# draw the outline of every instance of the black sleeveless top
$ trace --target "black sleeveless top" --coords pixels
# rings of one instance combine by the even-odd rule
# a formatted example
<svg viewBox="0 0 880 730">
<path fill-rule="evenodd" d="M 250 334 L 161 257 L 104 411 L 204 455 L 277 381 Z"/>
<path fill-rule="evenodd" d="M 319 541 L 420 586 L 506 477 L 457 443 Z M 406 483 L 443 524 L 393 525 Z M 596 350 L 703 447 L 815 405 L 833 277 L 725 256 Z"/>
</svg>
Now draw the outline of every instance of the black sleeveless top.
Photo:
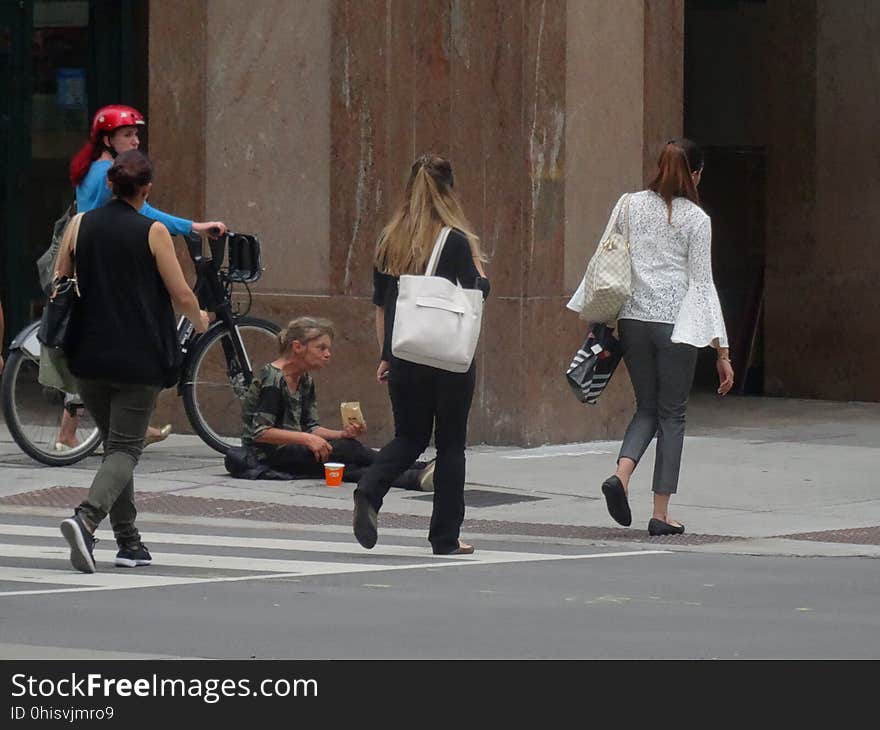
<svg viewBox="0 0 880 730">
<path fill-rule="evenodd" d="M 141 215 L 129 204 L 114 198 L 103 206 L 83 215 L 76 244 L 76 270 L 81 296 L 73 316 L 71 344 L 67 349 L 70 370 L 76 377 L 169 387 L 176 381 L 179 362 L 175 318 L 171 301 L 149 246 L 149 230 L 154 221 Z"/>
</svg>

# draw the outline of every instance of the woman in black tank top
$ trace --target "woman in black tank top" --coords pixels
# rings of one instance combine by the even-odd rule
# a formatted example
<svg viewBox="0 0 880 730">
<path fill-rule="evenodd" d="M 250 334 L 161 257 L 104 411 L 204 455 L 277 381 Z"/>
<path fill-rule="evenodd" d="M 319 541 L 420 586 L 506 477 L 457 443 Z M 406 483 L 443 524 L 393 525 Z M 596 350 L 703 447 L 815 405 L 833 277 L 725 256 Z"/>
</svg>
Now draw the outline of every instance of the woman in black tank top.
<svg viewBox="0 0 880 730">
<path fill-rule="evenodd" d="M 92 483 L 87 497 L 61 525 L 62 534 L 70 545 L 72 566 L 85 573 L 95 573 L 93 532 L 108 513 L 118 546 L 116 565 L 130 567 L 150 564 L 152 559 L 135 525 L 133 473 L 143 448 L 144 436 L 159 391 L 175 381 L 178 361 L 173 304 L 194 323 L 197 332 L 207 331 L 208 318 L 184 279 L 167 227 L 138 213 L 151 190 L 152 168 L 148 159 L 137 150 L 119 154 L 108 174 L 115 198 L 105 205 L 82 215 L 76 240 L 71 240 L 74 226 L 68 226 L 56 262 L 56 277 L 76 274 L 81 295 L 72 319 L 71 344 L 67 349 L 68 361 L 85 404 L 96 421 L 104 442 L 105 458 Z"/>
</svg>

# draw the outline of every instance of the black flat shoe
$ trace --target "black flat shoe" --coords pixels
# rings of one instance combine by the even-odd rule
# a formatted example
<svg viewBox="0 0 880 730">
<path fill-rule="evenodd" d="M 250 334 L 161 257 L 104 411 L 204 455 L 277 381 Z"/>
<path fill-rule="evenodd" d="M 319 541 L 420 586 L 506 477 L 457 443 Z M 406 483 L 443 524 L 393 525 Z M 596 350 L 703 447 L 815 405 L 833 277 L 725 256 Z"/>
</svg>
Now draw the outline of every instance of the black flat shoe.
<svg viewBox="0 0 880 730">
<path fill-rule="evenodd" d="M 375 545 L 377 541 L 377 529 L 378 513 L 376 509 L 371 505 L 366 497 L 355 491 L 354 496 L 353 527 L 354 535 L 361 546 L 367 549 L 372 549 Z"/>
<path fill-rule="evenodd" d="M 656 518 L 651 518 L 648 524 L 648 531 L 650 536 L 659 536 L 679 534 L 683 534 L 685 531 L 684 525 L 673 525 Z"/>
<path fill-rule="evenodd" d="M 626 492 L 619 478 L 613 475 L 603 482 L 601 489 L 606 499 L 606 504 L 610 515 L 615 521 L 624 526 L 630 526 L 632 521 L 631 513 Z"/>
</svg>

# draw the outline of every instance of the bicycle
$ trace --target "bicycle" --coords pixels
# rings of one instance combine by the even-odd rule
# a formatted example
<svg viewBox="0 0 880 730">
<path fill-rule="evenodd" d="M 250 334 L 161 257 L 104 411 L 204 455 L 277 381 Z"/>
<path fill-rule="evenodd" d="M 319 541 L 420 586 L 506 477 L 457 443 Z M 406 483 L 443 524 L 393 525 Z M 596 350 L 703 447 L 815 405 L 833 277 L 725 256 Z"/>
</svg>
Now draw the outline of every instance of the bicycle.
<svg viewBox="0 0 880 730">
<path fill-rule="evenodd" d="M 210 255 L 205 255 L 203 239 L 193 234 L 183 238 L 197 274 L 195 289 L 201 307 L 214 315 L 214 320 L 205 334 L 197 335 L 192 324 L 184 316 L 178 320 L 177 341 L 183 356 L 176 393 L 183 398 L 184 410 L 193 429 L 208 446 L 223 454 L 231 447 L 240 445 L 241 421 L 240 402 L 251 383 L 254 372 L 277 357 L 277 337 L 280 327 L 271 321 L 249 316 L 252 299 L 249 285 L 259 280 L 263 272 L 259 239 L 254 235 L 229 232 L 210 242 Z M 22 450 L 37 461 L 50 466 L 63 466 L 77 463 L 95 451 L 101 442 L 99 431 L 85 407 L 60 390 L 43 386 L 38 379 L 41 346 L 36 337 L 38 320 L 22 330 L 12 341 L 0 388 L 3 413 L 11 436 Z M 80 417 L 77 432 L 78 445 L 66 451 L 55 451 L 54 444 L 60 427 L 62 407 Z M 237 284 L 243 284 L 248 294 L 247 308 L 243 312 L 234 304 L 233 291 Z"/>
</svg>

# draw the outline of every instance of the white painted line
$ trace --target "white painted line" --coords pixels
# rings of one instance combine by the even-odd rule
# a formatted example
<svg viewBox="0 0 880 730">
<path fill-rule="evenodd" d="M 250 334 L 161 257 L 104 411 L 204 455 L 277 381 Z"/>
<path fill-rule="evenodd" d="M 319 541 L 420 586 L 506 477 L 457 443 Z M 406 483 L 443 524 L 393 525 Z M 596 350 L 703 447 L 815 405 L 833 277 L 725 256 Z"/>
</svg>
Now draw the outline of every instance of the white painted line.
<svg viewBox="0 0 880 730">
<path fill-rule="evenodd" d="M 514 455 L 505 455 L 500 458 L 511 460 L 534 459 L 541 459 L 561 457 L 574 457 L 588 455 L 609 455 L 615 453 L 611 451 L 601 450 L 586 450 L 582 451 L 576 451 L 549 453 Z"/>
<path fill-rule="evenodd" d="M 420 569 L 467 565 L 479 565 L 670 554 L 668 550 L 646 550 L 608 553 L 575 554 L 531 553 L 479 550 L 471 556 L 433 556 L 428 550 L 405 546 L 385 545 L 368 552 L 353 544 L 312 540 L 277 539 L 172 533 L 151 533 L 146 538 L 149 543 L 176 545 L 194 545 L 248 549 L 321 553 L 332 555 L 356 555 L 362 558 L 411 557 L 422 559 L 416 563 L 392 565 L 368 562 L 330 562 L 322 560 L 293 560 L 235 555 L 209 555 L 154 551 L 154 566 L 131 569 L 115 568 L 102 572 L 103 564 L 112 564 L 115 550 L 95 550 L 100 572 L 86 575 L 73 570 L 51 570 L 22 567 L 0 567 L 0 581 L 37 583 L 68 586 L 64 588 L 0 592 L 0 597 L 54 593 L 95 591 L 213 583 L 224 583 L 310 576 Z M 61 545 L 27 545 L 16 543 L 1 543 L 0 557 L 51 560 L 69 560 L 68 547 Z M 0 524 L 0 535 L 48 538 L 62 542 L 60 532 L 53 527 Z M 235 576 L 173 576 L 159 574 L 163 567 L 245 571 L 250 574 Z"/>
<path fill-rule="evenodd" d="M 81 573 L 72 569 L 66 570 L 51 570 L 20 567 L 0 567 L 0 581 L 6 581 L 51 584 L 83 586 L 96 586 L 106 589 L 117 589 L 151 587 L 162 585 L 194 583 L 200 582 L 202 579 L 183 576 L 153 576 L 98 572 L 90 574 Z"/>
<path fill-rule="evenodd" d="M 174 553 L 157 553 L 153 555 L 154 565 L 134 569 L 118 568 L 112 565 L 117 552 L 110 550 L 96 550 L 94 554 L 99 570 L 110 569 L 116 573 L 133 571 L 148 572 L 165 567 L 184 567 L 219 570 L 232 570 L 254 572 L 269 572 L 288 573 L 300 570 L 303 565 L 315 565 L 316 561 L 283 560 L 252 557 Z M 11 544 L 0 544 L 0 556 L 20 558 L 30 558 L 54 560 L 69 560 L 69 548 Z M 344 563 L 328 563 L 322 560 L 321 565 L 345 567 L 352 564 Z"/>
<path fill-rule="evenodd" d="M 385 565 L 367 565 L 335 564 L 344 566 L 344 570 L 327 569 L 327 563 L 310 563 L 313 569 L 297 573 L 281 574 L 266 574 L 250 576 L 223 577 L 198 579 L 174 578 L 173 585 L 231 583 L 249 581 L 271 580 L 300 577 L 304 575 L 317 576 L 378 571 L 385 572 L 430 568 L 435 569 L 488 564 L 474 561 L 459 560 L 454 562 L 436 563 L 425 563 L 389 566 Z M 631 557 L 647 555 L 672 554 L 672 551 L 658 550 L 576 555 L 533 555 L 531 562 L 538 562 L 552 560 L 575 560 L 614 557 Z M 58 593 L 116 590 L 125 590 L 140 587 L 155 587 L 157 586 L 114 585 L 110 586 L 80 587 L 56 589 L 0 592 L 0 598 L 16 596 L 53 594 Z M 48 573 L 61 573 L 61 571 L 44 571 Z M 516 560 L 511 562 L 526 562 L 526 560 Z M 170 576 L 167 585 L 172 585 Z M 100 575 L 96 573 L 92 577 Z"/>
<path fill-rule="evenodd" d="M 503 562 L 516 558 L 530 559 L 537 554 L 486 550 L 479 550 L 471 557 L 433 555 L 428 547 L 389 545 L 379 545 L 367 552 L 356 543 L 352 536 L 352 542 L 333 542 L 308 540 L 235 537 L 224 535 L 187 534 L 171 532 L 153 533 L 148 531 L 142 533 L 142 538 L 146 544 L 193 545 L 247 549 L 260 549 L 326 553 L 363 556 L 367 555 L 383 557 L 410 557 L 440 561 L 470 559 L 488 562 L 498 559 Z M 0 524 L 0 535 L 56 538 L 63 540 L 57 528 L 22 525 L 12 525 Z"/>
</svg>

